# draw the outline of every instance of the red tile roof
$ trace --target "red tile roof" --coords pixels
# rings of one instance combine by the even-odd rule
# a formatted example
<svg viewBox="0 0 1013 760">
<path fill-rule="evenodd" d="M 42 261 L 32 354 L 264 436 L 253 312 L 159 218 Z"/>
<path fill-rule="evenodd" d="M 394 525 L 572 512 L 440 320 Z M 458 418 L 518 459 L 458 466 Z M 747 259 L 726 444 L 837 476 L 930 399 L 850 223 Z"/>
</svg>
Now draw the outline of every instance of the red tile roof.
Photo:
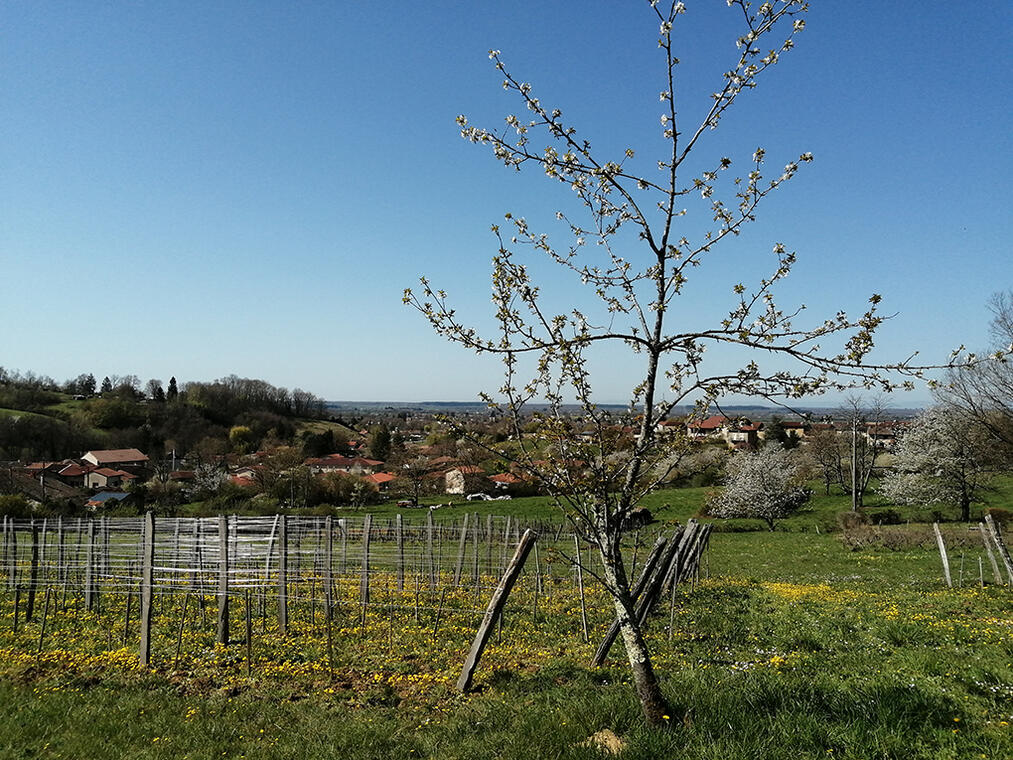
<svg viewBox="0 0 1013 760">
<path fill-rule="evenodd" d="M 392 474 L 384 472 L 381 472 L 362 477 L 363 479 L 374 484 L 378 485 L 392 481 L 396 479 L 396 476 Z"/>
<path fill-rule="evenodd" d="M 720 415 L 713 415 L 704 419 L 689 424 L 690 428 L 698 430 L 717 430 L 730 421 L 727 417 Z"/>
</svg>

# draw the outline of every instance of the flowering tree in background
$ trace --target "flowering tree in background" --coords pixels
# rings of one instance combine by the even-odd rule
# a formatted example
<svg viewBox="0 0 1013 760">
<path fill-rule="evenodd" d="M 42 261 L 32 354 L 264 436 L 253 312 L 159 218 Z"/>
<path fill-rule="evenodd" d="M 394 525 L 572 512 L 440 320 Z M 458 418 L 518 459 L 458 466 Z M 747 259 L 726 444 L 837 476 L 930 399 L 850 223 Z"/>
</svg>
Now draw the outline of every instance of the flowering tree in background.
<svg viewBox="0 0 1013 760">
<path fill-rule="evenodd" d="M 726 467 L 726 481 L 721 493 L 708 505 L 708 514 L 715 517 L 728 518 L 753 518 L 763 520 L 772 532 L 775 527 L 775 521 L 789 516 L 797 511 L 809 501 L 812 493 L 805 485 L 806 475 L 798 454 L 774 444 L 768 444 L 754 453 L 744 452 L 732 457 Z"/>
<path fill-rule="evenodd" d="M 927 410 L 916 419 L 900 441 L 893 470 L 885 474 L 880 484 L 880 493 L 895 503 L 922 506 L 936 504 L 959 505 L 962 520 L 970 521 L 970 505 L 987 485 L 996 465 L 996 450 L 986 431 L 955 409 L 938 406 Z"/>
<path fill-rule="evenodd" d="M 611 596 L 638 696 L 648 723 L 667 726 L 671 713 L 660 688 L 635 610 L 620 540 L 640 499 L 666 478 L 686 447 L 685 436 L 657 436 L 657 426 L 677 405 L 695 401 L 701 410 L 730 392 L 780 401 L 856 386 L 889 389 L 919 371 L 907 362 L 873 365 L 866 363 L 882 318 L 877 312 L 880 296 L 871 295 L 868 309 L 856 319 L 836 309 L 828 319 L 800 324 L 803 306 L 783 310 L 775 302 L 774 287 L 788 275 L 797 257 L 783 242 L 774 243 L 769 274 L 751 286 L 731 281 L 726 292 L 707 292 L 711 303 L 727 297 L 728 313 L 713 322 L 693 324 L 693 309 L 673 309 L 717 248 L 754 219 L 760 203 L 814 158 L 807 151 L 770 173 L 763 147 L 752 150 L 740 173 L 732 169 L 742 160 L 718 154 L 700 161 L 708 136 L 742 94 L 753 89 L 794 46 L 794 38 L 805 29 L 803 0 L 758 3 L 728 0 L 738 50 L 699 122 L 686 125 L 679 114 L 688 112 L 677 91 L 679 63 L 671 31 L 687 9 L 683 2 L 649 3 L 656 17 L 661 68 L 658 97 L 664 154 L 644 165 L 630 147 L 617 156 L 603 156 L 555 109 L 537 98 L 531 85 L 510 74 L 498 50 L 489 52 L 506 90 L 518 98 L 527 115 L 508 115 L 501 130 L 473 127 L 465 116 L 457 117 L 463 138 L 490 148 L 509 169 L 535 168 L 572 191 L 583 207 L 583 217 L 556 213 L 568 242 L 560 246 L 513 214 L 491 229 L 499 242 L 491 276 L 496 332 L 487 336 L 461 319 L 445 293 L 423 277 L 419 291 L 406 290 L 404 301 L 420 310 L 439 334 L 470 349 L 502 357 L 505 379 L 497 394 L 483 397 L 512 422 L 515 445 L 503 453 L 542 485 L 602 556 L 602 582 Z M 626 346 L 639 373 L 630 394 L 639 432 L 630 448 L 616 445 L 623 433 L 614 419 L 595 403 L 588 360 L 598 345 Z M 549 306 L 520 251 L 525 249 L 567 271 L 597 305 L 590 309 Z M 729 346 L 749 353 L 738 370 L 714 370 L 704 357 L 708 346 Z M 695 234 L 685 221 L 694 197 L 713 224 L 707 233 Z M 523 428 L 530 403 L 547 401 L 537 434 L 525 435 Z M 562 408 L 572 399 L 580 408 L 579 419 Z M 774 357 L 775 367 L 762 370 L 759 358 Z M 551 448 L 556 454 L 547 462 L 543 452 Z"/>
</svg>

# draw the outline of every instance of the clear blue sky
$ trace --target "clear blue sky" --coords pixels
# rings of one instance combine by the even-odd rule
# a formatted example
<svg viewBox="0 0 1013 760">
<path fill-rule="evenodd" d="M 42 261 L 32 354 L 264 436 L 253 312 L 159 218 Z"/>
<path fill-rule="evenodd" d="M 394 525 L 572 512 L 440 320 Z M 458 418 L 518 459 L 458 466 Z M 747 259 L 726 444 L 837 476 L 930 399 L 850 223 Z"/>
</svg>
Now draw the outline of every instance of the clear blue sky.
<svg viewBox="0 0 1013 760">
<path fill-rule="evenodd" d="M 0 16 L 0 365 L 65 378 L 84 372 L 189 380 L 239 374 L 346 400 L 468 400 L 499 383 L 497 364 L 446 344 L 401 302 L 401 291 L 425 273 L 481 325 L 488 317 L 489 261 L 496 248 L 488 227 L 509 211 L 562 236 L 551 215 L 572 201 L 565 189 L 532 171 L 513 174 L 457 135 L 456 114 L 488 127 L 517 109 L 486 57 L 492 47 L 606 155 L 632 146 L 652 163 L 658 156 L 661 74 L 656 23 L 645 2 L 460 3 L 426 2 L 85 3 L 7 2 Z M 973 3 L 815 1 L 796 47 L 699 148 L 707 164 L 725 153 L 743 165 L 757 145 L 765 146 L 773 168 L 808 150 L 817 158 L 761 209 L 759 222 L 713 261 L 675 316 L 688 320 L 724 305 L 730 285 L 755 273 L 776 240 L 799 252 L 797 270 L 781 292 L 784 306 L 803 300 L 820 320 L 842 308 L 858 312 L 871 292 L 884 294 L 884 311 L 900 313 L 882 332 L 880 359 L 920 350 L 925 361 L 940 361 L 959 343 L 985 344 L 988 294 L 1012 287 L 1010 52 L 1013 6 L 1005 0 Z M 693 0 L 674 33 L 683 63 L 676 93 L 681 114 L 699 113 L 735 55 L 735 15 L 718 0 Z M 632 377 L 628 361 L 611 355 L 596 364 L 601 401 L 623 401 Z M 565 309 L 574 292 L 552 273 L 547 281 Z M 924 390 L 897 403 L 924 402 Z"/>
</svg>

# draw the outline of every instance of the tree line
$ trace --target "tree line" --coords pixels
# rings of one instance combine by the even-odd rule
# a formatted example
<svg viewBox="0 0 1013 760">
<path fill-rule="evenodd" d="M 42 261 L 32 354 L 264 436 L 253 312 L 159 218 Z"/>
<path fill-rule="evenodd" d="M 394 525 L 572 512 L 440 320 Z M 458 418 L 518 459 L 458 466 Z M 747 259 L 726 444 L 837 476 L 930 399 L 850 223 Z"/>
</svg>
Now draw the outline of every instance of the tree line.
<svg viewBox="0 0 1013 760">
<path fill-rule="evenodd" d="M 160 379 L 150 379 L 144 386 L 136 375 L 106 376 L 99 382 L 92 373 L 82 374 L 61 384 L 49 377 L 0 368 L 0 460 L 56 460 L 79 455 L 89 448 L 137 448 L 154 457 L 174 450 L 180 454 L 198 449 L 209 455 L 228 451 L 230 432 L 239 426 L 244 447 L 290 443 L 296 432 L 296 418 L 322 418 L 325 413 L 325 400 L 301 389 L 289 390 L 261 380 L 230 376 L 208 382 L 195 381 L 181 384 L 173 376 L 165 386 Z"/>
</svg>

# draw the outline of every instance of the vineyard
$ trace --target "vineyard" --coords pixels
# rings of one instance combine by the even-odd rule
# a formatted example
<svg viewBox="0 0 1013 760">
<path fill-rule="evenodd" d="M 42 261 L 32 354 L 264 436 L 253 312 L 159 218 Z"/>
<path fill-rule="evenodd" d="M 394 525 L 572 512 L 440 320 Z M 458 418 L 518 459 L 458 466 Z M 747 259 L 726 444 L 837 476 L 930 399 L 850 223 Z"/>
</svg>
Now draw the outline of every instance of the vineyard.
<svg viewBox="0 0 1013 760">
<path fill-rule="evenodd" d="M 143 664 L 147 539 L 142 518 L 6 523 L 0 620 L 0 710 L 9 731 L 0 741 L 3 757 L 322 757 L 499 757 L 510 753 L 579 758 L 600 757 L 584 740 L 606 726 L 630 742 L 623 757 L 1009 757 L 1013 690 L 1009 588 L 977 573 L 984 548 L 974 531 L 947 527 L 955 587 L 946 588 L 934 547 L 915 546 L 897 552 L 871 543 L 853 551 L 840 537 L 806 533 L 720 533 L 698 543 L 707 548 L 654 599 L 645 625 L 651 651 L 677 712 L 678 731 L 662 734 L 642 728 L 619 644 L 598 668 L 591 664 L 612 624 L 611 606 L 597 581 L 598 562 L 585 543 L 558 524 L 460 514 L 453 520 L 288 517 L 155 520 L 151 548 L 147 665 Z M 468 694 L 457 688 L 463 665 L 527 528 L 538 534 L 490 634 Z M 658 538 L 678 535 L 675 525 L 654 525 L 629 535 L 627 559 L 637 577 L 662 577 Z"/>
</svg>

